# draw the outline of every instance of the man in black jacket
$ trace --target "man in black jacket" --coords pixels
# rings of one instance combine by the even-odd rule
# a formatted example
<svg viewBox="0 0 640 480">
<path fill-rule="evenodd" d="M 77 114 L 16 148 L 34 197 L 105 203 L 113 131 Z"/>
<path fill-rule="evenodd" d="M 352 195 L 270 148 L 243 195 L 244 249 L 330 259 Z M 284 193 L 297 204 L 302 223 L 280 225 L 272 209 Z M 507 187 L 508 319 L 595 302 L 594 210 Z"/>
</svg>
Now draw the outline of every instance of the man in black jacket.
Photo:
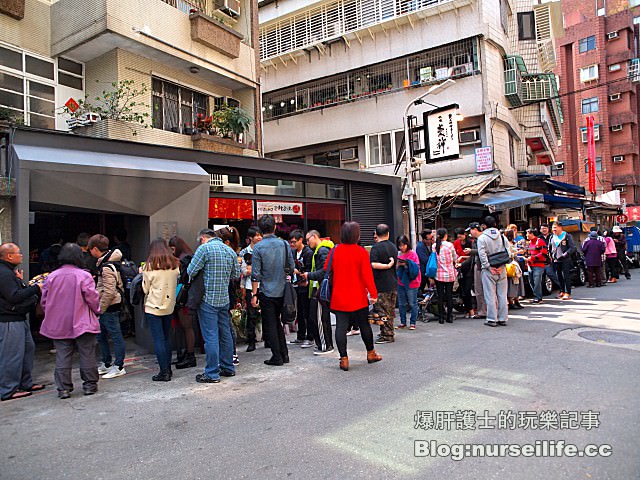
<svg viewBox="0 0 640 480">
<path fill-rule="evenodd" d="M 561 222 L 555 222 L 552 227 L 553 235 L 549 242 L 549 249 L 551 258 L 558 277 L 561 293 L 557 296 L 562 300 L 571 300 L 571 269 L 573 261 L 573 253 L 577 250 L 572 235 L 563 231 L 563 227 Z"/>
<path fill-rule="evenodd" d="M 325 262 L 333 246 L 333 242 L 321 239 L 318 231 L 314 230 L 310 230 L 306 235 L 306 242 L 313 251 L 312 262 L 312 269 L 307 273 L 303 274 L 304 279 L 310 283 L 309 288 L 310 305 L 309 310 L 309 325 L 316 347 L 314 354 L 319 355 L 329 354 L 334 351 L 330 313 L 328 305 L 324 305 L 317 299 L 317 292 L 321 282 L 325 274 L 324 268 Z"/>
<path fill-rule="evenodd" d="M 312 266 L 313 252 L 308 246 L 304 244 L 304 233 L 300 230 L 295 230 L 290 235 L 289 240 L 293 255 L 295 264 L 294 277 L 295 288 L 297 293 L 297 334 L 296 339 L 289 341 L 289 344 L 298 345 L 302 348 L 309 348 L 313 346 L 313 336 L 309 327 L 309 307 L 310 303 L 308 285 L 302 274 L 311 271 Z"/>
<path fill-rule="evenodd" d="M 38 283 L 32 286 L 26 286 L 23 281 L 23 270 L 17 270 L 17 266 L 22 262 L 22 254 L 19 247 L 11 242 L 0 245 L 0 397 L 2 401 L 30 396 L 32 391 L 44 389 L 44 385 L 34 385 L 31 374 L 33 363 L 35 347 L 26 314 L 36 305 L 42 284 Z"/>
</svg>

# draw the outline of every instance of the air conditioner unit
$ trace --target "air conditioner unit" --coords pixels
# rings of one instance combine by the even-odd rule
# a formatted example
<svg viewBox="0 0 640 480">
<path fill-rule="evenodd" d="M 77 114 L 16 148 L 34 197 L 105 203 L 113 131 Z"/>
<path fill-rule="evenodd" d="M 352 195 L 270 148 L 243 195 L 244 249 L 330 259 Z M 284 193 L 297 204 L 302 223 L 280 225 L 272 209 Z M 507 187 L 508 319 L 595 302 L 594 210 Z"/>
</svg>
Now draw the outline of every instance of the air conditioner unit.
<svg viewBox="0 0 640 480">
<path fill-rule="evenodd" d="M 357 159 L 356 152 L 356 148 L 346 148 L 341 150 L 340 151 L 340 160 L 343 161 L 348 161 L 355 160 Z"/>
<path fill-rule="evenodd" d="M 470 129 L 460 130 L 459 135 L 459 144 L 463 145 L 468 144 L 475 144 L 481 142 L 480 134 L 480 130 L 477 128 Z"/>
<path fill-rule="evenodd" d="M 620 191 L 618 192 L 624 193 L 626 190 L 626 186 L 614 186 L 614 189 Z"/>
<path fill-rule="evenodd" d="M 210 187 L 219 187 L 224 186 L 224 180 L 223 175 L 219 174 L 210 174 Z"/>
<path fill-rule="evenodd" d="M 617 93 L 609 95 L 609 100 L 613 102 L 613 101 L 617 101 L 621 99 L 621 93 Z"/>
<path fill-rule="evenodd" d="M 623 125 L 621 124 L 616 124 L 618 125 L 613 125 L 611 126 L 611 130 L 612 132 L 621 131 L 623 130 Z"/>
<path fill-rule="evenodd" d="M 624 161 L 624 156 L 622 155 L 615 155 L 617 156 L 613 156 L 612 159 L 613 163 L 620 163 Z"/>
<path fill-rule="evenodd" d="M 619 33 L 618 31 L 614 31 L 614 32 L 607 33 L 607 39 L 610 40 L 614 39 L 619 38 Z"/>
<path fill-rule="evenodd" d="M 220 11 L 234 18 L 240 17 L 240 0 L 215 0 L 215 8 Z"/>
<path fill-rule="evenodd" d="M 606 14 L 606 8 L 598 8 L 597 11 L 597 16 L 605 16 Z"/>
<path fill-rule="evenodd" d="M 471 63 L 464 63 L 466 64 L 457 65 L 453 67 L 449 68 L 448 75 L 450 77 L 469 74 L 473 72 L 473 64 Z"/>
<path fill-rule="evenodd" d="M 598 75 L 598 65 L 593 65 L 588 67 L 582 68 L 580 70 L 580 81 L 583 83 L 598 80 L 599 76 Z"/>
</svg>

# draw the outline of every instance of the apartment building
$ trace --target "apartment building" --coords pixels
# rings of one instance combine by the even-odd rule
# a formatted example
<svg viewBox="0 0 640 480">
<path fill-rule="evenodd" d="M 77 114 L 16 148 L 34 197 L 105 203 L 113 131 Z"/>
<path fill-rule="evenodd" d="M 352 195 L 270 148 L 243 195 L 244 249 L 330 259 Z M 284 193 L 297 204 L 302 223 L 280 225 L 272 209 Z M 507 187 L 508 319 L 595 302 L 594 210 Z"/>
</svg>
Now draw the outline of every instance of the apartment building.
<svg viewBox="0 0 640 480">
<path fill-rule="evenodd" d="M 458 122 L 460 157 L 436 163 L 423 162 L 415 171 L 418 226 L 477 217 L 485 211 L 502 212 L 542 199 L 517 191 L 519 170 L 555 163 L 561 117 L 558 103 L 549 100 L 557 89 L 554 76 L 541 68 L 533 14 L 533 1 L 495 0 L 354 0 L 310 1 L 260 1 L 260 55 L 262 68 L 265 153 L 272 158 L 394 175 L 398 158 L 403 156 L 403 112 L 411 101 L 449 78 L 456 83 L 439 94 L 425 97 L 426 103 L 409 111 L 420 120 L 424 112 L 456 103 L 464 119 Z M 490 167 L 478 169 L 477 148 L 485 161 Z M 530 44 L 526 55 L 519 54 L 521 46 Z M 548 55 L 548 44 L 539 48 Z"/>
<path fill-rule="evenodd" d="M 582 1 L 574 0 L 561 0 L 565 27 L 564 38 L 559 41 L 558 50 L 559 59 L 557 73 L 563 80 L 560 90 L 565 118 L 561 156 L 565 160 L 554 169 L 554 175 L 566 182 L 588 185 L 586 117 L 591 114 L 595 120 L 596 174 L 596 191 L 589 194 L 598 195 L 619 189 L 621 202 L 630 206 L 640 203 L 640 189 L 639 128 L 638 124 L 640 73 L 639 44 L 640 2 L 633 0 Z"/>
</svg>

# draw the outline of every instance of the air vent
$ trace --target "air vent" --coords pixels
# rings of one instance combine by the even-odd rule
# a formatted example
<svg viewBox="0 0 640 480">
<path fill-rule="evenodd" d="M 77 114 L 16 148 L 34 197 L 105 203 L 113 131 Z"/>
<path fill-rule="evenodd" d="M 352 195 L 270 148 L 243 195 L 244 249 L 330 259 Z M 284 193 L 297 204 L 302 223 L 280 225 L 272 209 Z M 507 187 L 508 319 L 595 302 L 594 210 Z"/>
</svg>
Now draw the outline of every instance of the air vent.
<svg viewBox="0 0 640 480">
<path fill-rule="evenodd" d="M 607 39 L 610 40 L 614 39 L 619 38 L 619 33 L 618 31 L 614 31 L 614 32 L 607 33 Z"/>
<path fill-rule="evenodd" d="M 622 124 L 618 124 L 616 125 L 612 125 L 611 127 L 611 131 L 614 132 L 621 131 L 623 130 L 623 126 Z"/>
<path fill-rule="evenodd" d="M 609 99 L 611 102 L 615 101 L 619 101 L 621 98 L 621 93 L 617 93 L 609 95 Z"/>
<path fill-rule="evenodd" d="M 620 163 L 624 161 L 624 156 L 622 155 L 615 155 L 617 156 L 613 156 L 612 159 L 614 163 Z"/>
</svg>

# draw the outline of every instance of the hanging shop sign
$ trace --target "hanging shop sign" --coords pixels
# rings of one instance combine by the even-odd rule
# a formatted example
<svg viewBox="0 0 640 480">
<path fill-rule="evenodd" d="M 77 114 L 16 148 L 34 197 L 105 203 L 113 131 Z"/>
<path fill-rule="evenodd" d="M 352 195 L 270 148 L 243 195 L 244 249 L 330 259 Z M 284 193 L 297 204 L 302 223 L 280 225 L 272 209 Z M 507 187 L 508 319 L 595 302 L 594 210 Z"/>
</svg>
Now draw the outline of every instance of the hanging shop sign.
<svg viewBox="0 0 640 480">
<path fill-rule="evenodd" d="M 489 172 L 493 171 L 493 161 L 491 147 L 487 146 L 485 147 L 476 148 L 475 151 L 476 173 Z"/>
<path fill-rule="evenodd" d="M 283 202 L 261 201 L 257 201 L 257 213 L 258 217 L 265 214 L 276 215 L 286 215 L 303 216 L 303 204 L 295 202 Z"/>
<path fill-rule="evenodd" d="M 426 131 L 427 151 L 427 162 L 435 162 L 448 159 L 459 158 L 460 151 L 459 146 L 458 123 L 458 104 L 453 104 L 424 113 L 424 123 Z"/>
</svg>

